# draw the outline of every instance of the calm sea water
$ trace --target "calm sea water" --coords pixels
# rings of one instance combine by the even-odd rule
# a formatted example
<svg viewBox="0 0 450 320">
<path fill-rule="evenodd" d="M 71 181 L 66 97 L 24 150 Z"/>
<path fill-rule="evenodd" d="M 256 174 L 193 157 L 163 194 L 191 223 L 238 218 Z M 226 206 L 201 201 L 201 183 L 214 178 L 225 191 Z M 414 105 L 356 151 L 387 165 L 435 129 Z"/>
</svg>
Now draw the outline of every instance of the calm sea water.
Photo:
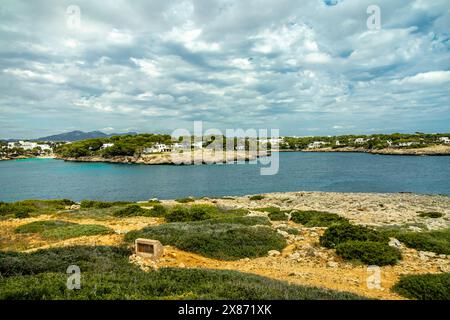
<svg viewBox="0 0 450 320">
<path fill-rule="evenodd" d="M 212 196 L 239 195 L 283 191 L 388 192 L 410 192 L 432 194 L 450 194 L 450 157 L 383 156 L 358 153 L 280 153 L 280 164 L 278 174 L 271 176 L 260 176 L 260 165 L 240 164 L 181 166 L 160 165 L 156 166 L 96 163 L 78 163 L 49 159 L 32 159 L 8 161 L 0 161 L 0 201 L 12 201 L 24 199 L 44 199 L 69 198 L 78 201 L 84 199 L 113 200 L 146 200 L 153 197 L 164 199 L 192 196 Z"/>
</svg>

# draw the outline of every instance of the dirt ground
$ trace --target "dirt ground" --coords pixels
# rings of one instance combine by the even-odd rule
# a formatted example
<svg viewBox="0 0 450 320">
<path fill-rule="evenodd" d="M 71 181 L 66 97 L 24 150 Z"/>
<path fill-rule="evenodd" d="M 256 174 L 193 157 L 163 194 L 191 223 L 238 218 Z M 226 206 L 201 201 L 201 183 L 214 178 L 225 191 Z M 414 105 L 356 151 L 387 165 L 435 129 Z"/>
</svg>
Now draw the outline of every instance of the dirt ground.
<svg viewBox="0 0 450 320">
<path fill-rule="evenodd" d="M 342 261 L 331 249 L 319 247 L 319 238 L 325 228 L 307 228 L 289 221 L 289 226 L 299 229 L 299 235 L 286 235 L 288 246 L 280 253 L 275 252 L 270 256 L 253 259 L 246 258 L 236 261 L 222 261 L 179 250 L 170 246 L 164 246 L 164 255 L 156 263 L 134 255 L 130 257 L 130 261 L 139 265 L 146 271 L 151 267 L 168 267 L 221 269 L 234 270 L 251 273 L 289 282 L 294 284 L 315 286 L 356 293 L 367 297 L 383 299 L 403 299 L 389 290 L 403 274 L 413 274 L 450 272 L 450 256 L 428 254 L 401 246 L 403 258 L 397 265 L 380 267 L 380 286 L 371 289 L 369 281 L 375 272 L 362 265 L 357 265 Z M 312 209 L 334 212 L 346 217 L 357 223 L 376 225 L 397 224 L 403 222 L 421 224 L 433 229 L 448 227 L 450 212 L 450 198 L 442 196 L 422 196 L 407 194 L 346 194 L 324 193 L 279 193 L 267 195 L 262 201 L 251 201 L 246 197 L 219 199 L 206 199 L 197 202 L 209 203 L 231 208 L 251 208 L 270 206 L 277 206 L 281 208 Z M 125 232 L 157 224 L 163 223 L 162 219 L 145 217 L 115 218 L 102 220 L 86 219 L 72 219 L 66 215 L 62 218 L 57 215 L 42 215 L 35 218 L 0 220 L 0 250 L 10 250 L 26 252 L 47 248 L 74 245 L 122 245 Z M 13 230 L 18 226 L 35 221 L 52 219 L 64 220 L 85 224 L 102 224 L 114 230 L 116 234 L 93 236 L 88 236 L 59 241 L 51 241 L 43 239 L 38 235 L 16 234 Z M 419 210 L 444 212 L 444 217 L 437 219 L 416 218 Z M 173 201 L 162 201 L 166 204 L 173 204 Z M 273 223 L 274 229 L 282 223 Z"/>
</svg>

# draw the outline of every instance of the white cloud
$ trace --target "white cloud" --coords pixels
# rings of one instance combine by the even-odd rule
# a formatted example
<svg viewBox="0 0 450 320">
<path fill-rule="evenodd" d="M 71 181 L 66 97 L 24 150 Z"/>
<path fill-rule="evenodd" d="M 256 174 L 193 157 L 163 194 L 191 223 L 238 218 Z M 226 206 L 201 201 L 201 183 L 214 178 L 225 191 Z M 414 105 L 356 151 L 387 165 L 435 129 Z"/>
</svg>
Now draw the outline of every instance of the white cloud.
<svg viewBox="0 0 450 320">
<path fill-rule="evenodd" d="M 450 82 L 450 71 L 431 71 L 429 72 L 419 73 L 413 76 L 406 77 L 400 80 L 396 80 L 392 82 L 399 84 L 440 84 L 448 82 Z"/>
</svg>

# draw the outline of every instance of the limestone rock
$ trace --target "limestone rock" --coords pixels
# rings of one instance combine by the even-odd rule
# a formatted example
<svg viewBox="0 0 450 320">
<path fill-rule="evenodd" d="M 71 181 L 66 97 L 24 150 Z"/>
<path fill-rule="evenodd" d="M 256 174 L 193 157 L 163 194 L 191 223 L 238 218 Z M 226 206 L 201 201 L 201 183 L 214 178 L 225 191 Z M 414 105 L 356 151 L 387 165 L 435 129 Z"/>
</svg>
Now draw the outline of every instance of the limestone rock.
<svg viewBox="0 0 450 320">
<path fill-rule="evenodd" d="M 268 250 L 268 255 L 272 257 L 280 256 L 282 254 L 277 250 L 270 250 L 269 252 Z"/>
</svg>

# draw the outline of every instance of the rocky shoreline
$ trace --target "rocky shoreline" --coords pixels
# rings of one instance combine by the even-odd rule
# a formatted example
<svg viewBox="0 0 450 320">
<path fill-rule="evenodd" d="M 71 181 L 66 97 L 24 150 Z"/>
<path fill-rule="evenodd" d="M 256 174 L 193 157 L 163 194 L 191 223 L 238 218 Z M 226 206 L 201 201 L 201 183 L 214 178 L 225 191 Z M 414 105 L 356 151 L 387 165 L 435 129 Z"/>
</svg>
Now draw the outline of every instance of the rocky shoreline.
<svg viewBox="0 0 450 320">
<path fill-rule="evenodd" d="M 420 156 L 450 156 L 450 146 L 442 145 L 433 146 L 422 148 L 407 148 L 401 149 L 391 148 L 387 148 L 375 150 L 370 150 L 362 148 L 345 147 L 341 148 L 323 148 L 313 149 L 291 150 L 278 150 L 281 152 L 347 152 L 366 153 L 384 155 L 397 155 Z"/>
<path fill-rule="evenodd" d="M 267 152 L 261 153 L 240 151 L 230 152 L 214 152 L 204 150 L 206 151 L 199 151 L 173 154 L 169 152 L 165 153 L 153 154 L 136 156 L 120 156 L 108 158 L 104 158 L 99 156 L 93 156 L 73 158 L 66 158 L 57 156 L 56 159 L 75 162 L 94 162 L 117 163 L 134 164 L 157 165 L 179 165 L 202 164 L 231 163 L 238 161 L 250 161 L 255 160 L 260 157 L 267 156 Z"/>
</svg>

